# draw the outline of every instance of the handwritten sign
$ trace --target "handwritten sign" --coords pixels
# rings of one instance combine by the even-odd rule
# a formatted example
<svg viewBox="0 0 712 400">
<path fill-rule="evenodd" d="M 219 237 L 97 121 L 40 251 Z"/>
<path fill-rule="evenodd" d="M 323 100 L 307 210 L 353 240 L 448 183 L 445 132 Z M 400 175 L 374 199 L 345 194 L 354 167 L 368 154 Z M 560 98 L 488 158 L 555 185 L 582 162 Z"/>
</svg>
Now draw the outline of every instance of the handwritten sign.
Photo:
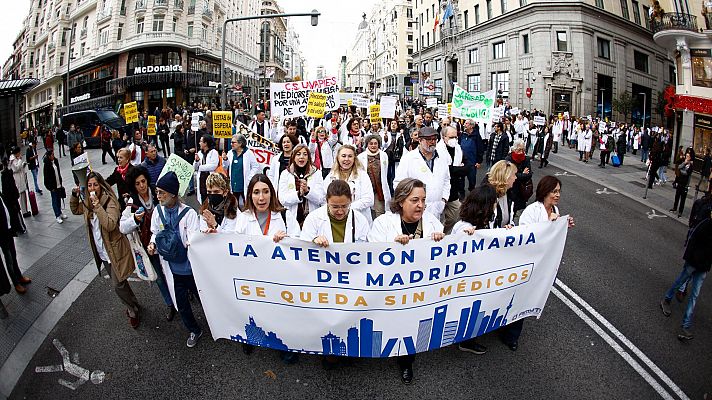
<svg viewBox="0 0 712 400">
<path fill-rule="evenodd" d="M 370 121 L 372 124 L 377 123 L 381 123 L 382 121 L 381 117 L 380 116 L 380 108 L 381 108 L 380 104 L 371 104 L 369 107 L 369 113 Z"/>
<path fill-rule="evenodd" d="M 354 94 L 352 98 L 353 101 L 353 105 L 357 107 L 358 108 L 367 108 L 368 106 L 368 98 L 366 95 L 360 94 Z"/>
<path fill-rule="evenodd" d="M 437 99 L 432 97 L 426 99 L 426 104 L 427 108 L 436 108 L 437 106 Z"/>
<path fill-rule="evenodd" d="M 138 122 L 139 120 L 139 116 L 138 112 L 137 103 L 135 102 L 131 102 L 129 103 L 125 103 L 124 106 L 124 111 L 125 119 L 126 123 L 131 123 Z"/>
<path fill-rule="evenodd" d="M 232 111 L 214 111 L 212 114 L 212 120 L 213 134 L 215 138 L 224 139 L 228 139 L 232 137 Z"/>
<path fill-rule="evenodd" d="M 324 93 L 321 93 L 313 91 L 309 93 L 306 115 L 310 117 L 317 118 L 323 118 L 324 116 L 328 95 Z"/>
<path fill-rule="evenodd" d="M 398 96 L 382 96 L 380 102 L 380 107 L 381 105 L 379 116 L 382 118 L 394 118 L 396 114 L 396 105 L 398 100 Z"/>
<path fill-rule="evenodd" d="M 443 118 L 449 115 L 448 111 L 448 107 L 447 104 L 438 104 L 437 113 L 437 114 L 439 118 Z"/>
<path fill-rule="evenodd" d="M 546 118 L 542 116 L 534 116 L 533 121 L 534 119 L 534 124 L 537 126 L 544 126 L 546 123 Z"/>
<path fill-rule="evenodd" d="M 271 103 L 271 111 L 272 115 L 278 115 L 286 118 L 290 118 L 307 115 L 307 109 L 311 92 L 318 92 L 328 95 L 325 106 L 325 111 L 329 111 L 337 109 L 340 103 L 340 97 L 338 81 L 336 77 L 326 77 L 326 78 L 310 81 L 286 82 L 270 83 Z"/>
<path fill-rule="evenodd" d="M 171 154 L 167 160 L 165 165 L 160 174 L 158 179 L 170 171 L 176 173 L 179 183 L 179 195 L 184 196 L 188 188 L 191 179 L 193 179 L 194 169 L 193 165 L 183 159 L 175 154 Z"/>
<path fill-rule="evenodd" d="M 156 117 L 152 115 L 148 116 L 147 129 L 147 135 L 150 136 L 156 136 Z"/>
<path fill-rule="evenodd" d="M 191 131 L 197 132 L 199 129 L 200 113 L 193 113 L 191 116 Z"/>
</svg>

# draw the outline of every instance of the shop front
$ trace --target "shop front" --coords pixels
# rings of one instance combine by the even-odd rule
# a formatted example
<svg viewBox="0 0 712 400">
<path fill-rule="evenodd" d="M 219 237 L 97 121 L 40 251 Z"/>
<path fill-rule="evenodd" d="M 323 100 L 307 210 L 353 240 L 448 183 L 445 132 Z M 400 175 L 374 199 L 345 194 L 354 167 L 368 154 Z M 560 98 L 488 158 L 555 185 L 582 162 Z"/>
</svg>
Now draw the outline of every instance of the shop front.
<svg viewBox="0 0 712 400">
<path fill-rule="evenodd" d="M 103 108 L 115 108 L 117 99 L 107 87 L 107 83 L 116 78 L 118 71 L 117 57 L 110 57 L 99 62 L 83 68 L 70 74 L 68 95 L 69 99 L 68 104 L 63 107 L 57 109 L 57 117 L 72 112 Z"/>
<path fill-rule="evenodd" d="M 712 116 L 701 114 L 695 114 L 694 119 L 693 148 L 696 154 L 696 157 L 701 159 L 704 155 L 705 149 L 712 149 Z"/>
</svg>

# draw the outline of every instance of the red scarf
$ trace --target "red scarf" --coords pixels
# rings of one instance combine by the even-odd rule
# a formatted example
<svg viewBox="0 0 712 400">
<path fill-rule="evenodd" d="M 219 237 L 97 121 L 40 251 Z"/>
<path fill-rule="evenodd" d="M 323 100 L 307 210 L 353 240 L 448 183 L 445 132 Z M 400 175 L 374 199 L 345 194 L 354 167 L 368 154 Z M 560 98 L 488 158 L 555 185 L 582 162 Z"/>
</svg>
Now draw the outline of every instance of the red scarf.
<svg viewBox="0 0 712 400">
<path fill-rule="evenodd" d="M 122 168 L 121 166 L 117 166 L 116 169 L 121 175 L 124 180 L 126 179 L 127 170 L 131 164 L 129 163 L 128 163 Z"/>
<path fill-rule="evenodd" d="M 316 141 L 317 147 L 315 153 L 314 164 L 315 168 L 320 170 L 322 168 L 321 161 L 321 148 L 324 142 L 317 139 Z"/>
</svg>

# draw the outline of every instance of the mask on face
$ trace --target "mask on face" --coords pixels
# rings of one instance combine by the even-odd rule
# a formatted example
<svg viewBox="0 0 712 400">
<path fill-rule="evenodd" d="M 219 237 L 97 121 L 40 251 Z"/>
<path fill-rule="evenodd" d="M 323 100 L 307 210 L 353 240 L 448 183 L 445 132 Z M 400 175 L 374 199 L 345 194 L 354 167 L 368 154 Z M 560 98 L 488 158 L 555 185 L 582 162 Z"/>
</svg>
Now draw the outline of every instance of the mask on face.
<svg viewBox="0 0 712 400">
<path fill-rule="evenodd" d="M 526 156 L 524 153 L 513 152 L 511 153 L 512 159 L 513 161 L 518 164 L 524 161 Z"/>
<path fill-rule="evenodd" d="M 452 138 L 447 141 L 447 146 L 452 147 L 452 148 L 456 147 L 457 143 L 457 139 L 453 138 Z"/>
<path fill-rule="evenodd" d="M 225 197 L 221 194 L 208 194 L 208 200 L 211 207 L 216 208 L 221 204 Z"/>
</svg>

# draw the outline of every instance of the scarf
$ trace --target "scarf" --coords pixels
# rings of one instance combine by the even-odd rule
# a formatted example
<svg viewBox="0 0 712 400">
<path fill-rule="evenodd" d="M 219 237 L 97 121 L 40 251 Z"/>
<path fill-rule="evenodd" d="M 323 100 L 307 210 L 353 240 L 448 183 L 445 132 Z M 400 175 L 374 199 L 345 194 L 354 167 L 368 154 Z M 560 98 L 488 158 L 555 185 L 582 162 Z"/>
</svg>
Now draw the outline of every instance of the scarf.
<svg viewBox="0 0 712 400">
<path fill-rule="evenodd" d="M 320 141 L 322 140 L 317 139 L 317 147 L 314 153 L 314 165 L 316 169 L 320 169 L 322 168 L 321 155 L 321 150 L 322 146 L 325 141 Z"/>
<path fill-rule="evenodd" d="M 299 192 L 299 180 L 306 180 L 317 170 L 312 167 L 310 172 L 305 168 L 300 168 L 295 165 L 291 166 L 289 171 L 294 177 L 295 183 L 295 187 L 298 194 Z M 300 194 L 298 196 L 300 201 L 297 206 L 297 221 L 301 228 L 309 212 L 309 201 L 304 197 Z"/>
<path fill-rule="evenodd" d="M 379 153 L 372 153 L 367 149 L 366 151 L 368 156 L 367 159 L 367 172 L 371 181 L 374 194 L 375 198 L 380 201 L 384 201 L 384 196 L 383 189 L 381 185 L 381 175 L 383 171 L 381 170 L 380 157 Z"/>
<path fill-rule="evenodd" d="M 132 164 L 128 163 L 123 167 L 119 166 L 116 167 L 116 169 L 120 174 L 123 180 L 127 179 L 126 178 L 127 171 L 129 167 Z"/>
<path fill-rule="evenodd" d="M 379 151 L 373 152 L 370 151 L 370 149 L 366 148 L 367 155 L 372 157 L 379 156 L 380 156 L 380 152 Z"/>
</svg>

